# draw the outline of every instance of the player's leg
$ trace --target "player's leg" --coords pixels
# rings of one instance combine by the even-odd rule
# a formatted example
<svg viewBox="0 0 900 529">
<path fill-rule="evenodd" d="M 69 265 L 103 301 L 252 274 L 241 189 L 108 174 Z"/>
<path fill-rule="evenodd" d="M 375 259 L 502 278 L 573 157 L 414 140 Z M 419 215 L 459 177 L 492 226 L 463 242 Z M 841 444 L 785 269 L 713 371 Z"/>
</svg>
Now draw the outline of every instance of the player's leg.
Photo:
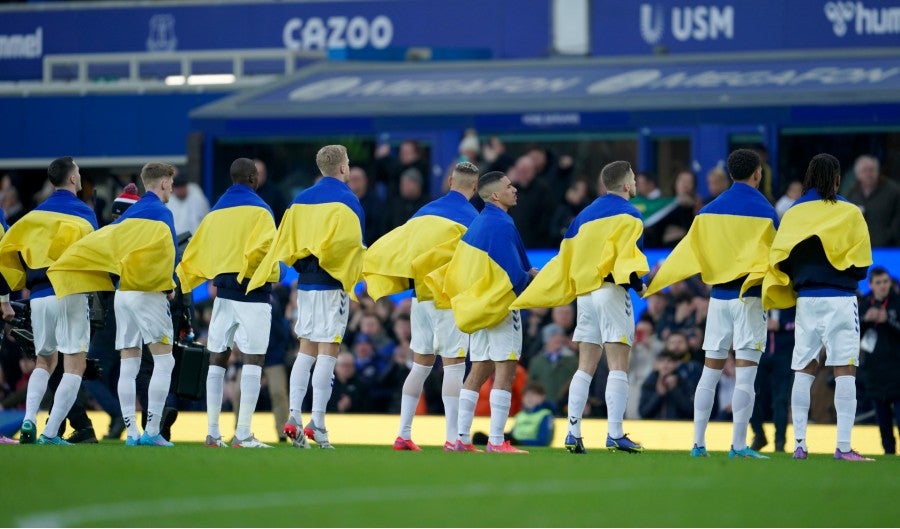
<svg viewBox="0 0 900 529">
<path fill-rule="evenodd" d="M 418 447 L 411 441 L 411 430 L 414 415 L 424 387 L 424 383 L 431 371 L 435 361 L 435 323 L 432 317 L 435 310 L 433 302 L 428 301 L 420 302 L 413 297 L 410 314 L 411 334 L 410 346 L 414 354 L 414 359 L 412 367 L 402 386 L 400 424 L 398 436 L 394 443 L 394 450 L 410 450 L 417 451 Z"/>
<path fill-rule="evenodd" d="M 522 334 L 519 311 L 515 310 L 509 314 L 505 320 L 491 328 L 485 329 L 488 340 L 488 358 L 494 362 L 495 370 L 495 376 L 493 385 L 490 395 L 490 404 L 491 412 L 488 444 L 486 448 L 488 452 L 517 453 L 527 453 L 527 451 L 516 449 L 504 438 L 504 432 L 511 405 L 512 397 L 511 391 L 522 348 Z"/>
<path fill-rule="evenodd" d="M 568 409 L 569 428 L 565 443 L 568 450 L 574 453 L 585 453 L 582 440 L 581 426 L 584 408 L 587 402 L 591 382 L 602 354 L 601 345 L 603 341 L 601 336 L 599 315 L 597 303 L 594 299 L 597 290 L 589 294 L 579 296 L 577 300 L 577 323 L 572 339 L 579 344 L 579 368 L 574 374 L 569 386 Z"/>
<path fill-rule="evenodd" d="M 794 459 L 806 459 L 808 451 L 806 436 L 811 388 L 818 366 L 818 357 L 823 344 L 822 340 L 817 330 L 819 316 L 815 302 L 817 298 L 799 297 L 797 303 L 795 326 L 795 343 L 791 367 L 795 372 L 791 395 L 791 411 L 795 443 Z"/>
<path fill-rule="evenodd" d="M 605 391 L 608 419 L 608 435 L 606 443 L 607 448 L 640 453 L 644 449 L 640 444 L 628 439 L 623 430 L 623 423 L 629 390 L 628 376 L 629 358 L 635 330 L 634 315 L 630 297 L 627 290 L 620 286 L 606 282 L 594 295 L 593 299 L 599 318 L 600 332 L 606 354 L 609 372 Z"/>
<path fill-rule="evenodd" d="M 860 340 L 858 322 L 858 311 L 857 298 L 854 296 L 840 297 L 820 298 L 820 302 L 828 307 L 829 314 L 826 321 L 823 340 L 826 348 L 826 366 L 833 366 L 835 378 L 834 404 L 837 417 L 837 433 L 835 459 L 854 461 L 871 461 L 852 450 L 851 440 L 857 405 L 856 390 L 856 367 L 859 363 Z"/>
<path fill-rule="evenodd" d="M 56 335 L 55 331 L 58 318 L 58 300 L 54 295 L 32 299 L 30 303 L 32 314 L 32 330 L 36 355 L 36 365 L 29 379 L 26 391 L 26 408 L 19 441 L 23 444 L 35 443 L 37 439 L 36 416 L 47 389 L 50 376 L 56 368 L 58 359 Z"/>
<path fill-rule="evenodd" d="M 470 336 L 458 329 L 451 310 L 435 310 L 434 316 L 435 326 L 435 345 L 437 353 L 441 355 L 443 372 L 442 391 L 442 399 L 445 412 L 446 438 L 444 448 L 448 450 L 453 450 L 458 433 L 458 421 L 459 397 L 465 374 L 465 361 L 470 345 Z"/>
<path fill-rule="evenodd" d="M 243 366 L 240 383 L 241 396 L 234 442 L 231 446 L 246 448 L 268 448 L 269 446 L 257 440 L 252 433 L 251 425 L 260 392 L 262 371 L 271 329 L 271 306 L 267 303 L 232 302 L 238 314 L 239 328 L 236 337 L 238 346 L 243 353 Z"/>
<path fill-rule="evenodd" d="M 141 440 L 141 445 L 164 446 L 173 446 L 170 442 L 165 440 L 160 434 L 162 415 L 171 384 L 171 377 L 175 363 L 172 351 L 174 335 L 166 294 L 155 292 L 140 292 L 141 308 L 139 313 L 140 331 L 143 341 L 147 344 L 153 360 L 153 369 L 148 388 L 147 426 Z"/>
<path fill-rule="evenodd" d="M 703 347 L 705 354 L 704 366 L 694 395 L 694 441 L 691 455 L 698 456 L 706 456 L 705 434 L 715 399 L 716 387 L 720 378 L 732 342 L 733 330 L 733 322 L 726 300 L 711 298 L 709 305 L 704 337 Z"/>
<path fill-rule="evenodd" d="M 760 454 L 747 448 L 747 431 L 755 400 L 755 384 L 760 358 L 766 346 L 768 332 L 767 327 L 767 316 L 758 297 L 749 297 L 742 300 L 729 300 L 728 305 L 731 310 L 734 326 L 733 342 L 735 351 L 735 388 L 732 401 L 733 419 L 733 431 L 732 450 L 743 457 L 755 458 Z"/>
<path fill-rule="evenodd" d="M 228 447 L 222 439 L 220 420 L 224 389 L 224 379 L 230 354 L 230 348 L 233 343 L 234 334 L 237 328 L 233 307 L 220 297 L 214 300 L 208 333 L 207 348 L 209 355 L 209 366 L 206 384 L 206 392 L 208 427 L 208 433 L 204 444 L 209 447 Z"/>
<path fill-rule="evenodd" d="M 116 321 L 116 331 L 115 346 L 120 352 L 121 363 L 117 390 L 123 419 L 126 429 L 126 446 L 137 446 L 141 435 L 136 420 L 136 380 L 141 364 L 142 344 L 140 331 L 131 308 L 131 300 L 133 292 L 116 291 L 114 307 Z"/>
<path fill-rule="evenodd" d="M 489 342 L 486 328 L 471 334 L 471 347 L 470 351 L 471 367 L 459 395 L 459 403 L 456 451 L 480 451 L 471 444 L 471 429 L 480 389 L 494 371 L 494 366 L 488 355 Z"/>
<path fill-rule="evenodd" d="M 289 381 L 289 417 L 283 428 L 284 434 L 291 439 L 293 445 L 299 448 L 309 448 L 309 444 L 304 431 L 301 407 L 307 393 L 310 381 L 312 368 L 315 363 L 318 352 L 318 347 L 310 341 L 314 327 L 315 312 L 313 291 L 297 290 L 297 320 L 295 324 L 295 333 L 300 338 L 299 350 L 292 366 Z"/>
<path fill-rule="evenodd" d="M 313 396 L 311 413 L 312 419 L 305 430 L 307 436 L 313 432 L 313 440 L 322 448 L 333 448 L 328 439 L 325 423 L 326 408 L 332 392 L 332 379 L 340 347 L 347 325 L 349 313 L 349 295 L 341 290 L 328 290 L 326 291 L 312 291 L 313 308 L 316 319 L 309 340 L 316 344 L 317 350 L 316 362 L 312 375 Z"/>
</svg>

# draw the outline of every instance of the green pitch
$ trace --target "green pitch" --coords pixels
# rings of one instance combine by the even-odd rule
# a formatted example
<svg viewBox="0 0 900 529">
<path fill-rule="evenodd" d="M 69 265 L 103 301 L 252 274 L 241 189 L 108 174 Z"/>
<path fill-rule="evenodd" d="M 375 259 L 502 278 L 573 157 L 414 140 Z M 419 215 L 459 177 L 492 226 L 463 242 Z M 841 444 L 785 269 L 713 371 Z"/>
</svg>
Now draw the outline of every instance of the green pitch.
<svg viewBox="0 0 900 529">
<path fill-rule="evenodd" d="M 282 445 L 270 450 L 211 449 L 183 442 L 174 448 L 128 447 L 118 444 L 84 445 L 74 447 L 0 446 L 0 474 L 5 478 L 0 493 L 0 526 L 279 526 L 302 527 L 335 526 L 489 526 L 512 527 L 551 526 L 896 526 L 900 511 L 899 459 L 880 456 L 876 463 L 846 463 L 813 453 L 806 462 L 793 461 L 788 454 L 775 454 L 772 460 L 729 460 L 724 452 L 705 460 L 691 459 L 686 452 L 652 452 L 636 455 L 595 450 L 579 457 L 558 449 L 534 449 L 530 455 L 446 453 L 430 446 L 420 453 L 394 453 L 390 447 L 340 446 L 335 451 L 299 450 Z"/>
</svg>

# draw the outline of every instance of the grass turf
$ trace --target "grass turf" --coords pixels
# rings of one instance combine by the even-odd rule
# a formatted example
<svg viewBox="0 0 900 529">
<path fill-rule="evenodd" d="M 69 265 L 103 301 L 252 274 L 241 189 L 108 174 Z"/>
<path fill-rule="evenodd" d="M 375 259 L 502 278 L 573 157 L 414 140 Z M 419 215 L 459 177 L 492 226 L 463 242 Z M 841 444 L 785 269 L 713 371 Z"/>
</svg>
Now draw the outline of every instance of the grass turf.
<svg viewBox="0 0 900 529">
<path fill-rule="evenodd" d="M 199 444 L 181 443 L 174 448 L 134 447 L 105 443 L 72 447 L 28 446 L 0 446 L 0 474 L 6 478 L 0 498 L 0 525 L 79 526 L 495 526 L 512 527 L 557 526 L 896 526 L 900 508 L 897 503 L 899 459 L 881 456 L 876 463 L 848 463 L 812 453 L 807 461 L 793 461 L 789 454 L 775 454 L 770 461 L 729 460 L 726 453 L 713 453 L 710 459 L 691 459 L 686 452 L 658 451 L 635 455 L 594 450 L 580 457 L 558 449 L 533 449 L 530 455 L 447 453 L 430 446 L 420 453 L 394 453 L 389 446 L 339 446 L 335 451 L 295 449 L 282 445 L 270 450 L 208 449 Z"/>
</svg>

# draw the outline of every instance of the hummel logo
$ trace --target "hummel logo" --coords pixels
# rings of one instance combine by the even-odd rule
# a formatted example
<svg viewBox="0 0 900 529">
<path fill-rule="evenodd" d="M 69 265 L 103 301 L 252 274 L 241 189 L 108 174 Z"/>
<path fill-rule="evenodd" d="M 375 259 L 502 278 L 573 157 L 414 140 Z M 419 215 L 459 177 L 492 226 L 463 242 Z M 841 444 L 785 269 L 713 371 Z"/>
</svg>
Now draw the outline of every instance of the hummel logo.
<svg viewBox="0 0 900 529">
<path fill-rule="evenodd" d="M 570 424 L 573 425 L 577 424 L 579 420 L 580 419 L 570 417 L 569 420 Z"/>
</svg>

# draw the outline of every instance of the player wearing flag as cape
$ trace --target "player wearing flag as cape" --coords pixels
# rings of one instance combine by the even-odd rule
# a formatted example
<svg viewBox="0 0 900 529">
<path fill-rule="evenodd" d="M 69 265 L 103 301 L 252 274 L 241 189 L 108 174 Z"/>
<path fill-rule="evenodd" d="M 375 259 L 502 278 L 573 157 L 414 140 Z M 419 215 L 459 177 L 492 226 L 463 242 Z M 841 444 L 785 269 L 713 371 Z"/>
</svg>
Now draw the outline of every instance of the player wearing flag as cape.
<svg viewBox="0 0 900 529">
<path fill-rule="evenodd" d="M 9 292 L 29 288 L 36 362 L 36 366 L 28 382 L 25 415 L 21 430 L 20 440 L 23 445 L 29 443 L 68 445 L 57 433 L 77 396 L 86 364 L 86 355 L 90 339 L 87 297 L 83 294 L 69 295 L 56 291 L 48 278 L 47 269 L 73 244 L 98 228 L 95 213 L 75 195 L 81 188 L 81 176 L 78 166 L 71 157 L 62 157 L 53 161 L 48 168 L 48 175 L 55 192 L 36 208 L 14 223 L 0 242 L 0 271 L 2 275 L 3 315 L 8 318 Z M 64 373 L 57 389 L 44 434 L 37 438 L 35 420 L 50 377 L 57 365 L 58 352 L 63 354 Z"/>
<path fill-rule="evenodd" d="M 522 323 L 518 310 L 510 310 L 510 305 L 538 271 L 531 267 L 520 236 L 508 212 L 517 202 L 517 191 L 505 174 L 495 171 L 482 175 L 478 182 L 478 193 L 485 202 L 484 210 L 478 215 L 460 241 L 447 268 L 442 289 L 438 291 L 441 269 L 428 275 L 426 282 L 433 292 L 441 291 L 450 303 L 457 326 L 461 331 L 472 334 L 470 344 L 471 370 L 459 394 L 458 438 L 455 444 L 456 451 L 478 451 L 471 442 L 470 432 L 480 388 L 493 372 L 495 377 L 490 396 L 491 417 L 487 452 L 528 453 L 511 446 L 503 437 L 511 403 L 511 391 L 516 366 L 522 350 Z"/>
<path fill-rule="evenodd" d="M 121 352 L 121 366 L 118 390 L 123 419 L 127 429 L 126 445 L 173 446 L 160 433 L 162 412 L 170 387 L 172 370 L 175 363 L 172 353 L 174 333 L 167 296 L 175 287 L 174 276 L 176 245 L 173 216 L 165 205 L 171 195 L 175 168 L 165 163 L 148 163 L 142 168 L 141 179 L 146 191 L 142 198 L 126 210 L 119 219 L 73 244 L 49 270 L 48 275 L 56 291 L 61 295 L 98 291 L 116 291 L 114 301 L 116 324 L 116 348 Z M 135 420 L 136 396 L 135 380 L 140 369 L 142 344 L 147 344 L 152 355 L 154 366 L 148 389 L 148 409 L 146 429 L 141 436 Z M 118 277 L 118 286 L 114 285 L 112 276 Z"/>
<path fill-rule="evenodd" d="M 259 395 L 261 375 L 271 327 L 270 283 L 278 280 L 279 270 L 276 262 L 272 268 L 266 283 L 248 293 L 247 285 L 257 266 L 266 254 L 277 231 L 272 210 L 255 192 L 258 184 L 256 164 L 248 158 L 237 158 L 231 165 L 230 176 L 233 183 L 203 219 L 187 247 L 176 269 L 183 291 L 189 292 L 205 280 L 211 280 L 217 288 L 209 329 L 207 348 L 210 352 L 210 365 L 207 378 L 207 396 L 208 432 L 205 445 L 212 447 L 227 447 L 219 428 L 224 378 L 231 346 L 236 342 L 242 353 L 241 395 L 236 430 L 232 446 L 244 448 L 269 448 L 251 433 L 251 423 Z"/>
<path fill-rule="evenodd" d="M 340 145 L 330 145 L 319 149 L 315 161 L 323 176 L 316 184 L 299 194 L 285 213 L 269 251 L 252 276 L 247 290 L 256 289 L 270 280 L 272 268 L 280 261 L 298 270 L 298 317 L 295 330 L 300 339 L 300 350 L 292 369 L 290 379 L 290 416 L 283 431 L 299 447 L 307 447 L 309 436 L 322 448 L 332 449 L 325 426 L 325 411 L 332 389 L 332 376 L 348 320 L 349 294 L 361 277 L 365 249 L 362 238 L 364 217 L 361 205 L 346 183 L 349 175 L 349 160 L 346 148 Z M 313 388 L 312 421 L 302 427 L 301 405 L 306 394 L 313 364 L 312 383 Z"/>
<path fill-rule="evenodd" d="M 860 209 L 837 194 L 842 176 L 839 161 L 829 154 L 818 154 L 810 161 L 803 183 L 803 194 L 785 214 L 770 253 L 770 266 L 762 287 L 764 308 L 785 308 L 796 305 L 795 338 L 792 365 L 795 374 L 791 399 L 793 427 L 796 444 L 793 459 L 806 459 L 808 454 L 806 435 L 811 386 L 818 368 L 818 357 L 823 345 L 826 351 L 826 366 L 833 366 L 835 379 L 834 405 L 837 417 L 837 445 L 833 459 L 852 461 L 872 461 L 851 449 L 851 434 L 857 408 L 855 374 L 859 362 L 860 336 L 856 291 L 860 280 L 865 278 L 872 259 L 869 231 Z"/>
<path fill-rule="evenodd" d="M 411 347 L 414 353 L 414 364 L 402 388 L 400 432 L 394 443 L 394 450 L 421 450 L 410 438 L 413 419 L 425 381 L 435 363 L 435 355 L 441 355 L 443 368 L 442 398 L 445 410 L 446 426 L 445 451 L 454 451 L 457 436 L 459 395 L 465 372 L 465 360 L 469 345 L 469 336 L 457 328 L 448 304 L 437 300 L 425 283 L 425 276 L 446 265 L 451 259 L 459 241 L 479 212 L 468 202 L 475 193 L 479 170 L 473 163 L 463 162 L 456 165 L 450 177 L 450 191 L 444 196 L 422 207 L 406 223 L 383 236 L 366 250 L 363 272 L 369 294 L 375 299 L 413 287 L 415 291 L 410 316 L 412 330 Z"/>
<path fill-rule="evenodd" d="M 734 348 L 736 361 L 736 379 L 733 400 L 733 437 L 729 457 L 768 459 L 746 445 L 747 430 L 755 399 L 754 383 L 761 355 L 765 348 L 767 336 L 767 322 L 760 298 L 761 284 L 767 268 L 768 253 L 779 223 L 776 211 L 757 188 L 762 177 L 760 157 L 749 149 L 738 149 L 730 154 L 727 161 L 728 172 L 735 184 L 698 212 L 688 233 L 667 258 L 649 286 L 645 297 L 698 273 L 705 283 L 712 285 L 704 340 L 705 362 L 694 400 L 694 442 L 691 455 L 695 457 L 707 457 L 705 434 L 713 404 L 717 385 L 730 349 Z"/>
<path fill-rule="evenodd" d="M 629 354 L 634 338 L 635 323 L 628 287 L 639 293 L 645 288 L 640 278 L 650 270 L 642 249 L 643 226 L 640 212 L 627 201 L 636 195 L 635 177 L 629 162 L 617 161 L 604 166 L 600 176 L 608 193 L 596 199 L 573 220 L 566 233 L 558 255 L 547 264 L 531 284 L 513 304 L 513 308 L 553 307 L 568 304 L 577 298 L 578 318 L 573 340 L 579 343 L 579 367 L 570 383 L 568 407 L 569 429 L 564 445 L 571 453 L 586 453 L 582 438 L 581 423 L 590 384 L 602 354 L 605 349 L 609 371 L 605 396 L 608 412 L 607 449 L 633 452 L 643 452 L 643 447 L 627 437 L 623 430 L 623 420 L 627 403 Z"/>
</svg>

